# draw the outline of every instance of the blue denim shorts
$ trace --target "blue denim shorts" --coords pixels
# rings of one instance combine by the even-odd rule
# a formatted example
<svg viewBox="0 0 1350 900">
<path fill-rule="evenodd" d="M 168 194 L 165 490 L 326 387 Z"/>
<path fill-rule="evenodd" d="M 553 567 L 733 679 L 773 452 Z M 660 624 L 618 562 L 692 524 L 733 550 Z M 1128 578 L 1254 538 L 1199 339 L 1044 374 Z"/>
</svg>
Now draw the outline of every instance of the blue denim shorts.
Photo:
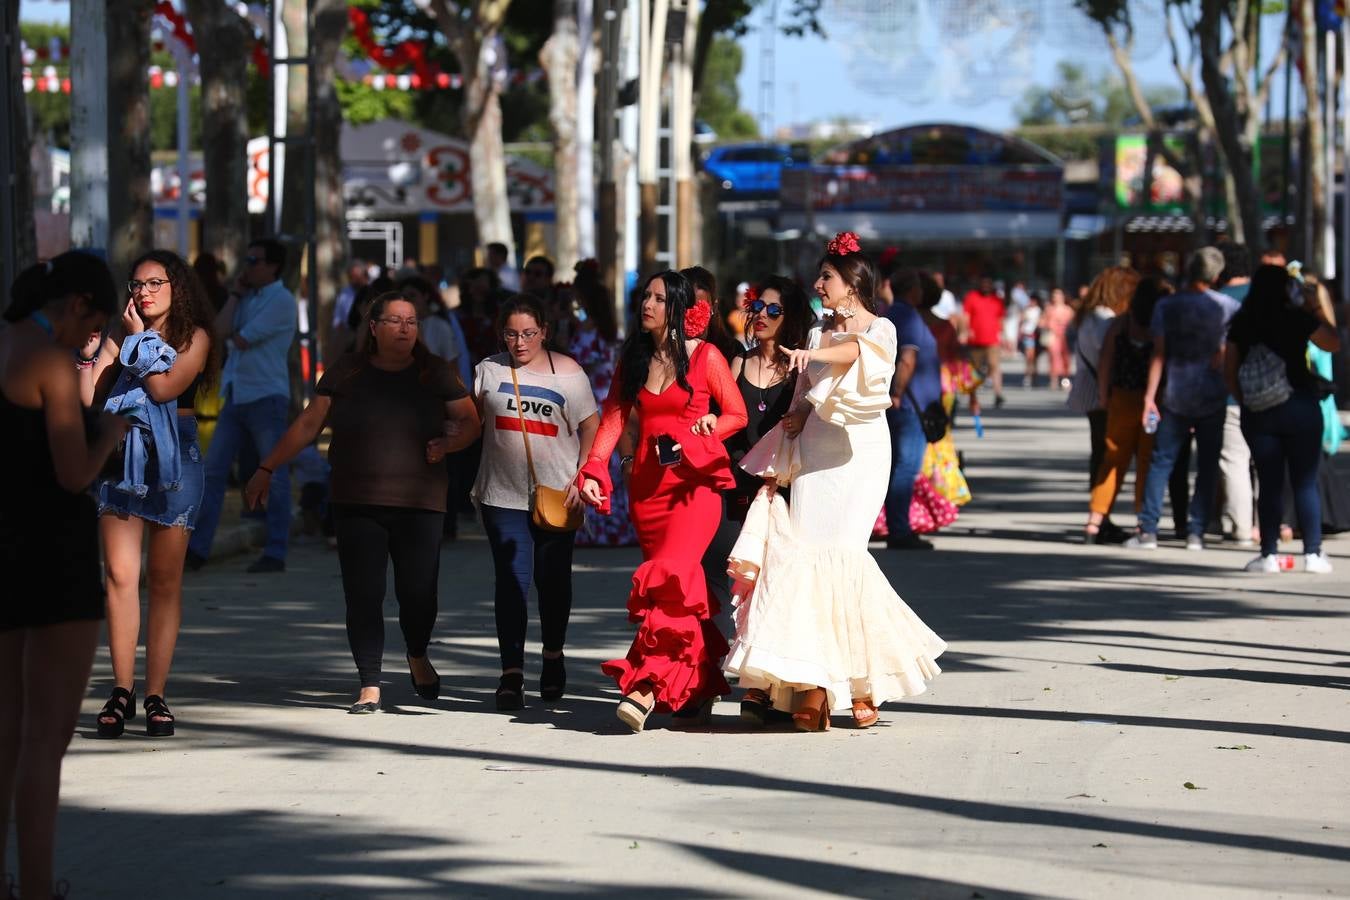
<svg viewBox="0 0 1350 900">
<path fill-rule="evenodd" d="M 114 489 L 111 481 L 102 480 L 97 483 L 96 494 L 99 515 L 112 514 L 123 518 L 133 516 L 155 524 L 193 530 L 202 500 L 204 488 L 204 470 L 195 417 L 179 415 L 177 419 L 181 465 L 181 485 L 178 491 L 151 491 L 143 498 Z"/>
</svg>

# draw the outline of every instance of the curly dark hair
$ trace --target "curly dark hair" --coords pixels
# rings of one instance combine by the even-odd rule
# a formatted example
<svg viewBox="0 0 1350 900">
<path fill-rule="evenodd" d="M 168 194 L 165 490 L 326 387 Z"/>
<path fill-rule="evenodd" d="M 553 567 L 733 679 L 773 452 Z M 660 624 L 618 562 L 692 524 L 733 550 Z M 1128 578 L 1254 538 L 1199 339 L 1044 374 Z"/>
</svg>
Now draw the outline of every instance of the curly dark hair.
<svg viewBox="0 0 1350 900">
<path fill-rule="evenodd" d="M 144 253 L 133 262 L 128 271 L 128 280 L 134 279 L 136 270 L 145 263 L 156 263 L 164 269 L 172 291 L 172 298 L 166 318 L 161 330 L 163 339 L 178 352 L 184 352 L 191 346 L 195 330 L 201 328 L 207 336 L 209 344 L 203 375 L 203 384 L 213 383 L 221 363 L 221 351 L 214 327 L 215 309 L 195 271 L 182 257 L 172 251 L 156 249 Z"/>
<path fill-rule="evenodd" d="M 805 289 L 794 279 L 775 275 L 762 279 L 760 291 L 774 290 L 778 293 L 783 310 L 783 317 L 776 339 L 778 346 L 788 349 L 802 349 L 807 346 L 810 331 L 817 320 Z"/>
<path fill-rule="evenodd" d="M 877 314 L 877 307 L 875 297 L 877 278 L 876 272 L 870 257 L 861 252 L 840 255 L 827 252 L 822 256 L 817 264 L 818 271 L 827 264 L 835 270 L 847 286 L 851 288 L 864 308 L 873 315 Z"/>
<path fill-rule="evenodd" d="M 685 313 L 694 301 L 694 290 L 689 280 L 678 272 L 666 269 L 649 277 L 643 284 L 641 294 L 644 298 L 654 280 L 660 279 L 665 286 L 667 323 L 666 342 L 668 351 L 675 367 L 676 383 L 692 397 L 693 391 L 687 380 L 689 364 L 684 327 Z M 627 403 L 635 402 L 641 389 L 646 382 L 650 363 L 657 349 L 652 335 L 640 327 L 634 327 L 620 348 L 620 397 Z"/>
</svg>

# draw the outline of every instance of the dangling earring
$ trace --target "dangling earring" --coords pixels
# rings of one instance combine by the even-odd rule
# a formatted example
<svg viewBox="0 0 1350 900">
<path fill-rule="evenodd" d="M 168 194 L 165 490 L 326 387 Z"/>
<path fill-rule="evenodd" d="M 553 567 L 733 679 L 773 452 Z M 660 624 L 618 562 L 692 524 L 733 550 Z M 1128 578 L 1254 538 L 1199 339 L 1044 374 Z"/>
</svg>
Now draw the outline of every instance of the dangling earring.
<svg viewBox="0 0 1350 900">
<path fill-rule="evenodd" d="M 839 317 L 846 320 L 852 318 L 856 312 L 854 303 L 852 301 L 854 294 L 850 290 L 849 295 L 850 303 L 846 306 L 836 307 L 835 314 Z"/>
</svg>

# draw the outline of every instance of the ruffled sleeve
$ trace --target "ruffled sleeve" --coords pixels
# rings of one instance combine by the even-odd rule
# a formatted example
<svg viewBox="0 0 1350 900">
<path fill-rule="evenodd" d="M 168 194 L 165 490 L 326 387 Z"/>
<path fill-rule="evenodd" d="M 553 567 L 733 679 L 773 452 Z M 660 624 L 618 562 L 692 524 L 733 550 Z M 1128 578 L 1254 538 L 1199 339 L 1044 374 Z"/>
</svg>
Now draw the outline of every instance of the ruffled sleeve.
<svg viewBox="0 0 1350 900">
<path fill-rule="evenodd" d="M 857 341 L 860 355 L 852 364 L 830 364 L 817 373 L 818 366 L 812 367 L 813 383 L 804 395 L 819 417 L 834 425 L 846 425 L 871 420 L 890 408 L 890 387 L 895 371 L 897 350 L 895 327 L 887 318 L 877 318 L 866 331 L 858 333 L 834 332 L 822 336 L 821 342 L 837 345 L 846 341 Z"/>
</svg>

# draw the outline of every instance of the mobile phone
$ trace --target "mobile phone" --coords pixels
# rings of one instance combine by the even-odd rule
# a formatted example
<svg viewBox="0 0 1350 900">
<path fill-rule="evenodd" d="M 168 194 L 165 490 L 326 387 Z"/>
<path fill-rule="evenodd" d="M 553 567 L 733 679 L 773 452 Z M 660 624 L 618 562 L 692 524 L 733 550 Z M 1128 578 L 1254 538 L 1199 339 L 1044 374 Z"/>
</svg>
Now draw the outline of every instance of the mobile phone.
<svg viewBox="0 0 1350 900">
<path fill-rule="evenodd" d="M 682 460 L 681 450 L 672 436 L 668 435 L 659 435 L 656 439 L 658 462 L 665 467 L 677 464 Z"/>
</svg>

